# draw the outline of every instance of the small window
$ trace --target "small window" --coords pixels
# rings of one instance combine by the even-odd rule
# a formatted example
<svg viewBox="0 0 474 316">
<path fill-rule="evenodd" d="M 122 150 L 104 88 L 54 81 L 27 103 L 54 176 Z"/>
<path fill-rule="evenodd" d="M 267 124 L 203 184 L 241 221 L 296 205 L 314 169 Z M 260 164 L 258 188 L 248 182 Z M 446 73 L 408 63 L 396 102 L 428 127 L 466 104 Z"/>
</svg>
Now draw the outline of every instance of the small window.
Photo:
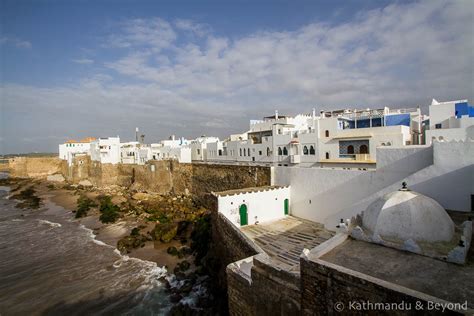
<svg viewBox="0 0 474 316">
<path fill-rule="evenodd" d="M 251 155 L 250 152 L 250 148 L 248 148 L 247 151 L 247 155 L 250 156 Z"/>
<path fill-rule="evenodd" d="M 329 137 L 329 130 L 326 130 L 325 133 L 325 137 Z"/>
<path fill-rule="evenodd" d="M 310 155 L 315 155 L 315 150 L 314 146 L 310 146 L 310 151 L 309 149 Z"/>
<path fill-rule="evenodd" d="M 267 156 L 270 156 L 270 149 L 271 148 L 267 147 Z"/>
<path fill-rule="evenodd" d="M 262 151 L 259 151 L 259 155 L 261 156 L 262 155 Z"/>
<path fill-rule="evenodd" d="M 200 149 L 197 149 L 197 154 L 200 155 Z"/>
<path fill-rule="evenodd" d="M 308 155 L 309 151 L 308 152 L 308 147 L 306 146 L 304 146 L 303 150 L 303 154 L 306 155 Z"/>
<path fill-rule="evenodd" d="M 439 124 L 435 124 L 435 129 L 441 129 L 442 128 L 442 124 L 440 122 Z"/>
<path fill-rule="evenodd" d="M 353 145 L 349 145 L 347 148 L 347 154 L 354 154 L 354 147 Z"/>
<path fill-rule="evenodd" d="M 284 156 L 288 155 L 288 151 L 286 147 L 284 147 L 283 150 L 283 155 L 286 155 Z"/>
<path fill-rule="evenodd" d="M 281 156 L 282 155 L 282 151 L 281 147 L 278 147 L 278 155 Z"/>
<path fill-rule="evenodd" d="M 242 148 L 240 148 L 239 151 L 239 155 L 242 156 Z"/>
<path fill-rule="evenodd" d="M 328 153 L 327 151 L 325 155 L 326 159 L 329 159 L 330 157 L 329 151 Z"/>
</svg>

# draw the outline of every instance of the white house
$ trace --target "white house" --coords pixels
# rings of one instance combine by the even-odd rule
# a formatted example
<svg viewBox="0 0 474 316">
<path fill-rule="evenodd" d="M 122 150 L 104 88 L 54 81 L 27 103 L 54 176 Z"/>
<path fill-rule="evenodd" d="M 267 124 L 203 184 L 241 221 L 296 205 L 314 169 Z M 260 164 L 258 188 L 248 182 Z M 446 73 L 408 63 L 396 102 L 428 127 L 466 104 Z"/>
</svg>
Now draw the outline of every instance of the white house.
<svg viewBox="0 0 474 316">
<path fill-rule="evenodd" d="M 439 102 L 434 99 L 429 107 L 430 120 L 429 121 L 429 130 L 426 131 L 426 142 L 430 143 L 434 140 L 443 141 L 460 140 L 464 140 L 469 137 L 474 138 L 474 107 L 469 104 L 467 100 L 460 100 L 443 102 Z"/>
<path fill-rule="evenodd" d="M 191 156 L 191 160 L 194 161 L 206 161 L 207 159 L 208 154 L 207 149 L 207 145 L 210 143 L 215 143 L 219 142 L 219 138 L 217 137 L 213 137 L 201 136 L 190 142 Z"/>
<path fill-rule="evenodd" d="M 96 139 L 92 137 L 88 137 L 79 141 L 69 140 L 63 144 L 59 144 L 59 158 L 63 160 L 67 160 L 69 165 L 71 165 L 75 156 L 80 155 L 90 155 L 90 143 Z"/>
<path fill-rule="evenodd" d="M 120 137 L 109 137 L 107 138 L 100 138 L 92 142 L 91 143 L 90 156 L 91 154 L 91 160 L 96 161 L 103 163 L 107 163 L 116 164 L 121 162 L 120 151 Z"/>
<path fill-rule="evenodd" d="M 120 143 L 120 153 L 121 163 L 126 164 L 143 164 L 149 159 L 148 155 L 148 151 L 146 150 L 146 146 L 137 141 L 132 142 Z"/>
<path fill-rule="evenodd" d="M 222 214 L 237 227 L 248 225 L 253 225 L 280 219 L 290 215 L 290 187 L 266 186 L 268 187 L 260 187 L 232 190 L 214 193 L 217 198 L 218 206 L 218 212 Z"/>
</svg>

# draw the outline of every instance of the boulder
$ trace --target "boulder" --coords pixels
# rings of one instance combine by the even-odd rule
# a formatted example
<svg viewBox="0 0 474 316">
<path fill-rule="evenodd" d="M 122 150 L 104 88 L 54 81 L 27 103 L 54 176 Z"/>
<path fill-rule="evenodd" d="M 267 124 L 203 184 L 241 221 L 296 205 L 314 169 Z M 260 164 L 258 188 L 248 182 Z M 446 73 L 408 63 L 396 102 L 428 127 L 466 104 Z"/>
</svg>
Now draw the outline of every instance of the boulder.
<svg viewBox="0 0 474 316">
<path fill-rule="evenodd" d="M 47 177 L 47 181 L 56 182 L 64 182 L 65 180 L 65 179 L 62 174 L 54 174 L 52 175 L 48 175 Z"/>
<path fill-rule="evenodd" d="M 90 181 L 86 179 L 87 180 L 81 180 L 78 184 L 84 187 L 90 187 L 94 185 L 90 182 Z"/>
<path fill-rule="evenodd" d="M 155 225 L 155 227 L 151 233 L 153 237 L 155 240 L 159 240 L 166 243 L 170 242 L 176 235 L 177 234 L 178 226 L 176 223 L 160 223 Z"/>
</svg>

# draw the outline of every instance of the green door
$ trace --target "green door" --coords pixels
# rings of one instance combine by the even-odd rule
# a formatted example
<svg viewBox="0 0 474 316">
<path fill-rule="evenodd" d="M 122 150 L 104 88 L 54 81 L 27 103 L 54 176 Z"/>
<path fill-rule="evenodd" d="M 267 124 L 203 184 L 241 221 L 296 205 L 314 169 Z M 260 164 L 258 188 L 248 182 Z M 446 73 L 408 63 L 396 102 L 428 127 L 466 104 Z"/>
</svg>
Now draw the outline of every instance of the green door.
<svg viewBox="0 0 474 316">
<path fill-rule="evenodd" d="M 284 214 L 287 215 L 289 214 L 289 201 L 290 200 L 286 199 L 284 201 Z"/>
<path fill-rule="evenodd" d="M 240 217 L 240 225 L 243 226 L 248 224 L 248 220 L 247 207 L 245 204 L 242 204 L 239 209 Z"/>
</svg>

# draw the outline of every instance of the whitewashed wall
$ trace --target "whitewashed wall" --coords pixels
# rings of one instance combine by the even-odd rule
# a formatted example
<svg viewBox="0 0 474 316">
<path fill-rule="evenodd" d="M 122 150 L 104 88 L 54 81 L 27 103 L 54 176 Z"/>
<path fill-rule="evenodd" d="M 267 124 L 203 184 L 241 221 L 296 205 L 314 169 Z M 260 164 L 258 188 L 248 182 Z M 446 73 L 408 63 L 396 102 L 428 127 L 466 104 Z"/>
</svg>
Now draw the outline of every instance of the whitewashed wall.
<svg viewBox="0 0 474 316">
<path fill-rule="evenodd" d="M 223 196 L 218 196 L 218 211 L 228 218 L 230 221 L 238 227 L 240 227 L 240 220 L 239 207 L 243 204 L 247 205 L 248 217 L 248 224 L 253 226 L 257 221 L 261 223 L 280 219 L 285 217 L 284 210 L 284 200 L 289 198 L 290 208 L 290 215 L 292 209 L 289 186 L 282 188 L 270 189 L 266 191 L 258 192 L 241 193 L 233 195 Z"/>
<path fill-rule="evenodd" d="M 415 172 L 432 164 L 432 147 L 424 146 L 415 146 L 409 150 L 402 148 L 378 148 L 379 162 L 382 166 L 373 171 L 345 170 L 335 170 L 324 168 L 275 167 L 275 185 L 291 185 L 291 193 L 292 215 L 306 219 L 326 224 L 328 229 L 333 229 L 337 223 L 341 212 L 347 210 L 354 213 L 344 215 L 349 217 L 354 215 L 361 210 L 352 208 L 353 205 L 376 193 L 386 187 L 395 184 L 399 187 L 402 180 Z M 383 162 L 384 157 L 392 157 L 393 160 Z"/>
</svg>

